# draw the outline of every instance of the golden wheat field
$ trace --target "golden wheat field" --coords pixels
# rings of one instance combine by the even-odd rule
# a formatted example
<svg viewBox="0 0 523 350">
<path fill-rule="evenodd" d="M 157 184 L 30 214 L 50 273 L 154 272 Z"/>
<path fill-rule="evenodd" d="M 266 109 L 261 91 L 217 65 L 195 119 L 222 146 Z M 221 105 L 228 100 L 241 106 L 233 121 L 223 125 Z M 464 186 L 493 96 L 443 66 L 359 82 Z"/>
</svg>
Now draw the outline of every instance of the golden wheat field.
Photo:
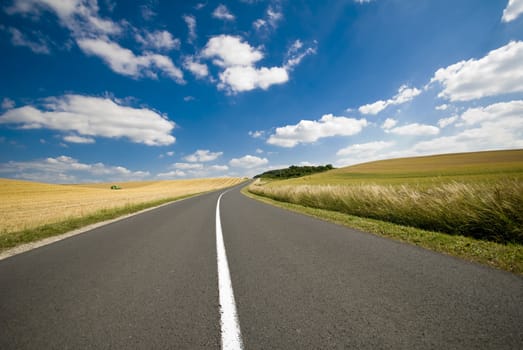
<svg viewBox="0 0 523 350">
<path fill-rule="evenodd" d="M 217 178 L 209 179 L 154 181 L 119 183 L 121 190 L 110 190 L 111 184 L 57 185 L 5 179 L 0 179 L 0 234 L 5 234 L 56 222 L 75 217 L 80 217 L 94 213 L 100 210 L 147 202 L 199 193 L 227 187 L 240 183 L 243 179 L 237 178 Z"/>
</svg>

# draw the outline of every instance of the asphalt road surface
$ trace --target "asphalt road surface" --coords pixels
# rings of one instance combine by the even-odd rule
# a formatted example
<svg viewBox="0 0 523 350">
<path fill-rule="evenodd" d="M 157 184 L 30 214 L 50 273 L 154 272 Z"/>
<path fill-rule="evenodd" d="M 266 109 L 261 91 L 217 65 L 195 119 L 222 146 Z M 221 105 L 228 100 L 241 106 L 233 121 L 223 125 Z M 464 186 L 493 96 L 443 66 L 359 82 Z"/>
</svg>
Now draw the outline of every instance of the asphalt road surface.
<svg viewBox="0 0 523 350">
<path fill-rule="evenodd" d="M 266 349 L 523 349 L 523 277 L 485 267 L 279 209 L 244 197 L 237 187 L 222 195 L 218 221 L 216 207 L 221 191 L 184 200 L 0 261 L 0 349 L 218 349 L 223 348 Z M 224 257 L 228 271 L 218 269 L 217 248 L 222 243 L 226 253 Z M 217 235 L 216 223 L 221 225 L 223 241 Z M 227 294 L 223 286 L 231 287 L 231 298 L 221 297 Z M 226 339 L 231 331 L 238 338 L 230 342 Z"/>
</svg>

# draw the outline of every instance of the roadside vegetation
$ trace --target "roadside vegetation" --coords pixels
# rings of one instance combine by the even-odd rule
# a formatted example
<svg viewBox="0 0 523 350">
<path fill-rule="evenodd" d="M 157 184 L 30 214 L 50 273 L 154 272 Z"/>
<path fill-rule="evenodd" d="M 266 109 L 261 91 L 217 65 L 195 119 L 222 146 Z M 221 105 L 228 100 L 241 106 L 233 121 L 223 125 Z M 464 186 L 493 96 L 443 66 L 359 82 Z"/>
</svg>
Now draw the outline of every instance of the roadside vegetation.
<svg viewBox="0 0 523 350">
<path fill-rule="evenodd" d="M 60 234 L 94 223 L 111 219 L 176 200 L 201 193 L 232 186 L 245 180 L 237 178 L 221 178 L 215 179 L 180 180 L 119 183 L 120 190 L 116 191 L 111 189 L 112 184 L 56 185 L 4 179 L 0 179 L 0 251 L 22 244 Z"/>
<path fill-rule="evenodd" d="M 283 181 L 257 181 L 250 186 L 248 192 L 281 202 L 290 203 L 306 208 L 318 209 L 422 230 L 444 234 L 456 241 L 469 237 L 475 240 L 481 240 L 488 244 L 512 245 L 516 250 L 511 259 L 516 259 L 512 265 L 521 265 L 523 258 L 523 150 L 486 152 L 400 159 L 374 162 L 339 169 L 316 175 Z M 414 244 L 425 239 L 434 240 L 433 234 L 417 234 L 413 236 Z M 456 254 L 451 241 L 447 239 L 449 249 L 440 248 L 436 250 Z M 402 240 L 410 241 L 402 235 Z M 514 271 L 521 268 L 508 268 Z"/>
</svg>

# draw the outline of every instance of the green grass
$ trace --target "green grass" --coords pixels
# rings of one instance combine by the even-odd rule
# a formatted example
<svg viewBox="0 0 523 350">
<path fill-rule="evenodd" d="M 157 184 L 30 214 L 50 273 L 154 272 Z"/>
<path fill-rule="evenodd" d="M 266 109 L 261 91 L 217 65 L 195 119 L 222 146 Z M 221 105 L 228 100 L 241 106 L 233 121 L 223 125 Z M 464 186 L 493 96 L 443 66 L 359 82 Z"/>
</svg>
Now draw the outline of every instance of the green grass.
<svg viewBox="0 0 523 350">
<path fill-rule="evenodd" d="M 246 186 L 242 191 L 246 196 L 289 210 L 307 215 L 366 232 L 412 244 L 428 249 L 478 263 L 519 274 L 523 274 L 523 246 L 518 244 L 501 244 L 458 235 L 451 235 L 405 226 L 383 221 L 360 217 L 323 209 L 313 208 L 296 204 L 282 202 L 250 193 Z"/>
<path fill-rule="evenodd" d="M 0 252 L 4 251 L 22 244 L 36 241 L 53 236 L 59 235 L 88 225 L 117 218 L 129 214 L 135 213 L 145 209 L 157 206 L 178 200 L 198 195 L 199 193 L 172 198 L 169 198 L 124 206 L 116 208 L 99 210 L 93 214 L 81 217 L 72 217 L 62 221 L 33 228 L 19 231 L 0 236 Z"/>
</svg>

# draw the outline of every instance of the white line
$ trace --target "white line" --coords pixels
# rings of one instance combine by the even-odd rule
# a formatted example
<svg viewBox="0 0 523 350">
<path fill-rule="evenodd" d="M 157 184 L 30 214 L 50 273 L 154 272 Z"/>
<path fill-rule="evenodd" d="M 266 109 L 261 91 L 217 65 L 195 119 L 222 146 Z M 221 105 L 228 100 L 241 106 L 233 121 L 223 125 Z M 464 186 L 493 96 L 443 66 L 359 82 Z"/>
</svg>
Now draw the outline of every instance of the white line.
<svg viewBox="0 0 523 350">
<path fill-rule="evenodd" d="M 221 324 L 222 350 L 239 350 L 243 349 L 241 333 L 236 308 L 226 253 L 223 238 L 220 215 L 220 202 L 221 198 L 225 192 L 218 197 L 216 212 L 216 235 L 217 257 L 218 274 L 219 296 L 221 319 Z"/>
</svg>

